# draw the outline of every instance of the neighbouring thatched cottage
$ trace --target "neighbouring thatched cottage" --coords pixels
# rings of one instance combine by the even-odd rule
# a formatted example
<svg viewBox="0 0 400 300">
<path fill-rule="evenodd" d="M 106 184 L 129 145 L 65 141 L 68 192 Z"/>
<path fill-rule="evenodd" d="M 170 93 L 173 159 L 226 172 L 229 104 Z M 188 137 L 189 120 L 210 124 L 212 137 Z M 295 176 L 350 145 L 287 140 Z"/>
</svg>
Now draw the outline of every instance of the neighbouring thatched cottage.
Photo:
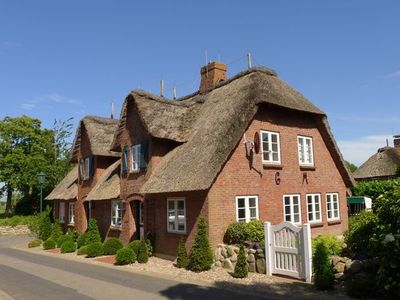
<svg viewBox="0 0 400 300">
<path fill-rule="evenodd" d="M 76 164 L 72 169 L 58 184 L 53 190 L 45 199 L 53 201 L 53 208 L 56 216 L 64 230 L 66 231 L 68 227 L 74 227 L 75 221 L 75 205 L 78 195 L 78 167 Z"/>
<path fill-rule="evenodd" d="M 394 147 L 385 147 L 381 148 L 357 169 L 353 174 L 356 181 L 380 180 L 384 180 L 393 179 L 400 174 L 400 135 L 394 135 Z"/>
<path fill-rule="evenodd" d="M 274 71 L 266 68 L 253 68 L 227 79 L 225 65 L 214 62 L 202 68 L 200 91 L 177 100 L 169 100 L 140 91 L 134 91 L 128 95 L 123 105 L 120 120 L 110 150 L 121 153 L 120 178 L 120 196 L 123 222 L 120 227 L 128 234 L 123 236 L 124 242 L 133 237 L 139 238 L 148 233 L 155 234 L 156 252 L 175 256 L 178 242 L 181 236 L 187 237 L 187 248 L 194 240 L 196 219 L 201 215 L 205 217 L 209 225 L 209 236 L 213 246 L 222 241 L 227 227 L 231 222 L 257 219 L 279 223 L 286 220 L 296 224 L 311 223 L 313 235 L 324 234 L 341 234 L 347 227 L 347 215 L 346 194 L 355 182 L 347 169 L 332 134 L 325 114 L 303 96 L 280 79 Z M 125 221 L 128 229 L 124 230 Z"/>
</svg>

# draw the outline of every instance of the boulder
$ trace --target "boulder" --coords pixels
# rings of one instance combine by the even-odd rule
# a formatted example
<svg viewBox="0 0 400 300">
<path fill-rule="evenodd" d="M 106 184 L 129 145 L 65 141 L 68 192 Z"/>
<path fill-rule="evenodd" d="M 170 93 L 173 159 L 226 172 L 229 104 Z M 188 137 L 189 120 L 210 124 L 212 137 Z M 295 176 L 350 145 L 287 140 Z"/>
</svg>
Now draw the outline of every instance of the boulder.
<svg viewBox="0 0 400 300">
<path fill-rule="evenodd" d="M 334 266 L 343 260 L 342 259 L 340 256 L 335 256 L 337 255 L 331 257 L 332 263 Z"/>
<path fill-rule="evenodd" d="M 234 253 L 238 254 L 240 250 L 240 248 L 236 246 L 232 246 L 232 247 L 234 251 Z"/>
<path fill-rule="evenodd" d="M 334 266 L 334 272 L 337 273 L 343 273 L 345 270 L 345 265 L 346 267 L 345 263 L 341 262 L 337 262 Z"/>
<path fill-rule="evenodd" d="M 228 253 L 226 247 L 222 247 L 224 248 L 221 248 L 221 255 L 225 258 L 229 257 L 228 256 Z"/>
<path fill-rule="evenodd" d="M 232 245 L 228 246 L 227 245 L 226 251 L 227 249 L 227 253 L 229 257 L 231 256 L 235 253 L 234 248 L 234 246 L 230 246 Z"/>
<path fill-rule="evenodd" d="M 224 260 L 223 264 L 223 268 L 230 270 L 233 270 L 234 268 L 234 267 L 230 259 L 228 258 Z"/>
<path fill-rule="evenodd" d="M 216 261 L 215 264 L 216 267 L 221 267 L 222 266 L 222 262 L 218 261 Z"/>
<path fill-rule="evenodd" d="M 255 258 L 254 254 L 249 254 L 247 257 L 247 262 L 251 263 L 255 263 Z"/>
<path fill-rule="evenodd" d="M 265 274 L 266 272 L 266 267 L 265 260 L 264 258 L 260 258 L 256 260 L 256 269 L 258 273 L 260 273 Z"/>
<path fill-rule="evenodd" d="M 221 248 L 219 247 L 215 250 L 214 257 L 215 255 L 215 259 L 216 261 L 220 260 L 221 256 L 222 258 L 221 252 Z"/>
<path fill-rule="evenodd" d="M 253 254 L 257 253 L 256 252 L 256 250 L 254 249 L 250 249 L 249 248 L 248 253 Z"/>
<path fill-rule="evenodd" d="M 362 268 L 362 264 L 361 261 L 357 260 L 354 260 L 354 261 L 346 263 L 345 266 L 346 271 L 351 273 L 354 274 L 360 272 Z"/>
<path fill-rule="evenodd" d="M 343 272 L 339 273 L 334 274 L 334 276 L 336 280 L 340 280 L 341 281 L 345 279 L 345 276 Z"/>
<path fill-rule="evenodd" d="M 248 264 L 249 272 L 256 272 L 256 263 L 254 262 L 252 262 Z"/>
<path fill-rule="evenodd" d="M 237 255 L 235 252 L 230 258 L 231 262 L 237 262 Z"/>
</svg>

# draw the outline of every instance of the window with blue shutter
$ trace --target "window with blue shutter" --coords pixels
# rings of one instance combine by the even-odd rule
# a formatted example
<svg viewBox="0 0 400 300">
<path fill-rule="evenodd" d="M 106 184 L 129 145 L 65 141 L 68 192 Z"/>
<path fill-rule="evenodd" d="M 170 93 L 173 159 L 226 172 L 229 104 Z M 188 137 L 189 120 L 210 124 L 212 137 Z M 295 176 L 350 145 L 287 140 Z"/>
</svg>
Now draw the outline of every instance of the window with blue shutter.
<svg viewBox="0 0 400 300">
<path fill-rule="evenodd" d="M 122 173 L 127 173 L 128 171 L 128 162 L 129 152 L 129 148 L 130 147 L 126 146 L 123 148 L 122 163 Z"/>
<path fill-rule="evenodd" d="M 140 169 L 140 158 L 141 148 L 141 144 L 137 144 L 137 145 L 132 146 L 132 153 L 131 151 L 132 157 L 132 161 L 131 170 L 134 171 L 139 171 Z"/>
<path fill-rule="evenodd" d="M 148 154 L 148 142 L 147 140 L 143 142 L 142 141 L 140 148 L 140 161 L 139 159 L 140 164 L 140 168 L 142 169 L 146 169 L 148 164 L 149 155 Z"/>
<path fill-rule="evenodd" d="M 92 156 L 91 155 L 89 162 L 89 179 L 94 177 L 94 160 L 95 162 L 94 158 L 96 157 Z"/>
</svg>

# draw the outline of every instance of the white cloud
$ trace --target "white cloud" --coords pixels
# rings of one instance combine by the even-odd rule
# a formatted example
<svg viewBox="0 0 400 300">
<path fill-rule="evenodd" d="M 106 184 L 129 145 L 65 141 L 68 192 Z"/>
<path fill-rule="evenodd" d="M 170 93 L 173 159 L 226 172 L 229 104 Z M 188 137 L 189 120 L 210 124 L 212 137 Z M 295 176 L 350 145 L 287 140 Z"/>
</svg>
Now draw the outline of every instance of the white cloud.
<svg viewBox="0 0 400 300">
<path fill-rule="evenodd" d="M 374 135 L 361 137 L 353 140 L 338 140 L 338 144 L 344 158 L 346 160 L 357 165 L 361 165 L 363 163 L 380 148 L 386 146 L 386 139 L 390 140 L 389 141 L 389 145 L 392 145 L 393 136 L 390 134 L 386 134 L 382 135 Z"/>
<path fill-rule="evenodd" d="M 48 94 L 38 97 L 36 97 L 32 100 L 30 100 L 22 104 L 21 103 L 21 108 L 25 110 L 31 110 L 35 108 L 40 104 L 45 103 L 66 104 L 80 107 L 84 107 L 84 105 L 78 100 L 54 93 L 50 94 Z"/>
</svg>

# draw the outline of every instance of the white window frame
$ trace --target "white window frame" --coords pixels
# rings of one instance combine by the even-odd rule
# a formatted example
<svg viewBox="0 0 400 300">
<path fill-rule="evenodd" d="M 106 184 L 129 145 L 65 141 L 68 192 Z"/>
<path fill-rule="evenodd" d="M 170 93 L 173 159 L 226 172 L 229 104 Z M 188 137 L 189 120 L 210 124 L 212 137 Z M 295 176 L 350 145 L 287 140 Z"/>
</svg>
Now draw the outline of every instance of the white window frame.
<svg viewBox="0 0 400 300">
<path fill-rule="evenodd" d="M 314 164 L 313 142 L 313 138 L 311 137 L 298 135 L 297 137 L 298 151 L 298 156 L 299 164 L 302 166 L 313 166 Z M 310 142 L 310 147 L 307 152 L 306 150 L 306 141 L 309 140 Z M 302 158 L 303 156 L 304 160 L 302 162 Z M 300 153 L 303 151 L 305 153 Z M 308 154 L 310 155 L 308 157 L 307 153 Z"/>
<path fill-rule="evenodd" d="M 290 221 L 288 222 L 292 222 L 294 224 L 298 225 L 302 224 L 302 220 L 301 201 L 301 195 L 299 194 L 287 194 L 283 195 L 283 211 L 284 221 L 288 221 L 286 220 L 286 216 L 290 216 Z M 294 197 L 298 197 L 299 215 L 299 222 L 294 222 L 294 215 L 295 217 L 294 210 L 293 199 Z M 290 213 L 288 214 L 286 214 L 286 209 L 285 211 L 286 206 L 285 201 L 285 197 L 290 197 L 290 205 L 289 203 L 290 209 Z"/>
<path fill-rule="evenodd" d="M 74 224 L 75 214 L 75 202 L 69 202 L 68 207 L 68 223 L 70 224 Z"/>
<path fill-rule="evenodd" d="M 255 195 L 251 196 L 236 196 L 236 221 L 238 222 L 243 221 L 247 223 L 253 220 L 259 220 L 259 213 L 258 196 L 253 196 Z M 244 205 L 245 214 L 245 218 L 239 218 L 239 209 L 243 209 L 243 208 L 239 208 L 238 203 L 239 205 L 239 199 L 244 199 L 245 201 L 245 207 Z M 251 198 L 255 198 L 256 207 L 250 207 L 249 202 L 250 202 L 249 199 Z M 250 209 L 254 209 L 255 208 L 256 210 L 256 216 L 255 218 L 251 218 L 250 215 Z"/>
<path fill-rule="evenodd" d="M 306 199 L 307 215 L 307 219 L 309 223 L 318 223 L 322 222 L 321 200 L 321 194 L 317 193 L 313 193 L 315 194 L 306 194 Z M 316 210 L 316 205 L 318 202 L 319 210 Z M 319 217 L 317 220 L 316 214 L 317 216 L 317 212 L 319 212 Z M 310 215 L 309 217 L 310 212 L 312 215 L 312 220 L 310 220 Z M 309 203 L 309 197 L 311 197 L 311 203 Z M 311 212 L 309 208 L 309 207 L 311 204 Z M 316 199 L 317 197 L 317 201 Z"/>
<path fill-rule="evenodd" d="M 131 147 L 131 170 L 132 172 L 136 172 L 140 171 L 140 163 L 141 165 L 140 158 L 141 144 L 136 144 Z"/>
<path fill-rule="evenodd" d="M 59 202 L 59 223 L 63 224 L 65 221 L 65 202 Z"/>
<path fill-rule="evenodd" d="M 187 223 L 186 220 L 186 199 L 182 197 L 174 198 L 176 197 L 172 198 L 167 198 L 167 210 L 166 208 L 167 216 L 167 232 L 172 233 L 182 234 L 186 234 Z M 178 227 L 179 223 L 178 214 L 178 201 L 183 201 L 184 207 L 184 229 L 179 231 Z M 169 205 L 170 201 L 174 203 L 174 222 L 175 230 L 173 230 L 169 229 L 169 225 L 170 221 L 169 216 Z"/>
<path fill-rule="evenodd" d="M 327 220 L 329 221 L 333 221 L 340 220 L 340 205 L 339 194 L 337 193 L 327 193 L 326 196 L 326 206 Z M 334 217 L 335 208 L 334 210 L 333 206 L 334 208 L 334 196 L 336 196 L 337 208 L 337 217 Z M 333 217 L 329 218 L 329 215 L 330 211 Z M 329 205 L 327 204 L 330 202 L 331 209 L 329 209 Z"/>
<path fill-rule="evenodd" d="M 111 203 L 111 226 L 114 227 L 121 227 L 122 225 L 123 214 L 122 209 L 123 211 L 123 205 L 122 200 L 112 200 Z M 120 212 L 121 216 L 119 218 L 118 212 Z"/>
<path fill-rule="evenodd" d="M 262 163 L 265 164 L 281 164 L 280 137 L 280 136 L 279 132 L 277 132 L 261 130 L 260 132 L 261 140 L 261 149 Z M 272 135 L 276 135 L 277 139 L 277 148 L 278 160 L 273 160 L 272 141 Z M 271 150 L 267 150 L 269 151 L 264 150 L 264 145 L 263 134 L 267 134 L 268 136 L 268 147 Z M 270 159 L 265 161 L 264 157 L 264 153 L 269 153 L 270 155 Z"/>
</svg>

